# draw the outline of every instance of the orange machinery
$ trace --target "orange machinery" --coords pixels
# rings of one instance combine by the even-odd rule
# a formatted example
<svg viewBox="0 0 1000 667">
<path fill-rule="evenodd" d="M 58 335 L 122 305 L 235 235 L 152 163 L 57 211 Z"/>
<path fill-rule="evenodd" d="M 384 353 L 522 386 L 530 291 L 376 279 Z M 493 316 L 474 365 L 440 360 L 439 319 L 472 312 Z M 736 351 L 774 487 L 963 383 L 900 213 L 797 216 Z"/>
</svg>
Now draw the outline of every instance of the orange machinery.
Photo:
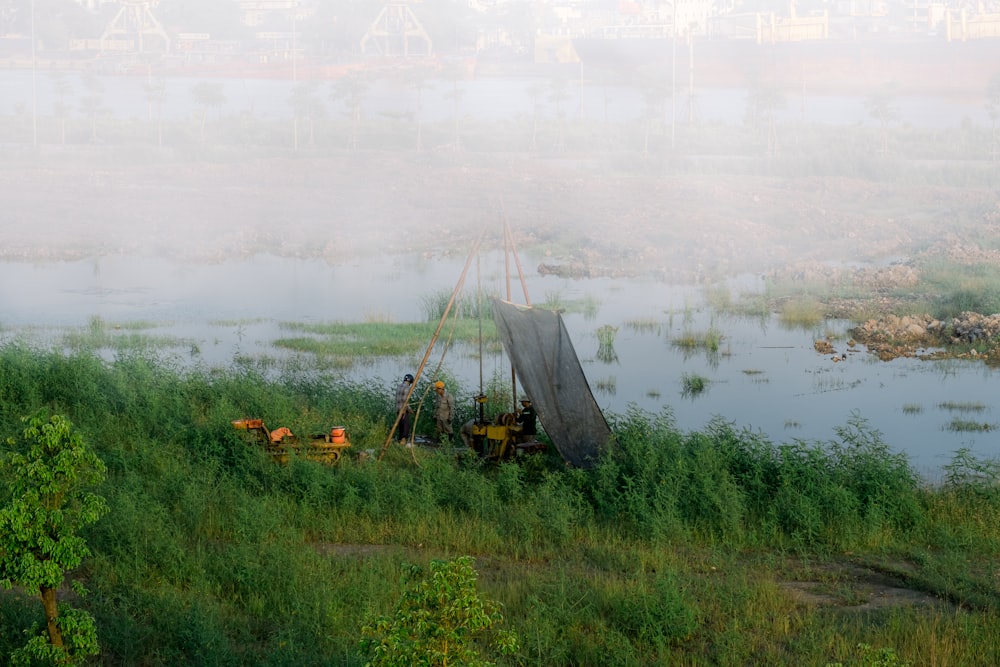
<svg viewBox="0 0 1000 667">
<path fill-rule="evenodd" d="M 254 438 L 276 462 L 286 464 L 293 453 L 327 465 L 333 465 L 339 460 L 344 449 L 351 446 L 344 426 L 333 426 L 328 433 L 313 435 L 306 439 L 301 439 L 286 427 L 280 427 L 269 431 L 262 419 L 246 418 L 231 421 L 234 428 L 253 434 Z"/>
</svg>

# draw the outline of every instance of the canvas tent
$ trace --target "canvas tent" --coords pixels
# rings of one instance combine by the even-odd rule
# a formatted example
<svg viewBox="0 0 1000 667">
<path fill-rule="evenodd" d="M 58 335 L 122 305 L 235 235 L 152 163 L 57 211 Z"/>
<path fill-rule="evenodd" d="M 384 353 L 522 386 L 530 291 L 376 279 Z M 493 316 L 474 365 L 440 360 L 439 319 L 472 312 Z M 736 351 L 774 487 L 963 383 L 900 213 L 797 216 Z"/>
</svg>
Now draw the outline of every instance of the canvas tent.
<svg viewBox="0 0 1000 667">
<path fill-rule="evenodd" d="M 521 305 L 493 298 L 493 314 L 500 339 L 506 350 L 520 383 L 531 399 L 541 423 L 553 444 L 567 462 L 577 467 L 588 468 L 595 464 L 600 452 L 610 441 L 611 431 L 593 395 L 562 319 L 558 312 Z"/>
</svg>

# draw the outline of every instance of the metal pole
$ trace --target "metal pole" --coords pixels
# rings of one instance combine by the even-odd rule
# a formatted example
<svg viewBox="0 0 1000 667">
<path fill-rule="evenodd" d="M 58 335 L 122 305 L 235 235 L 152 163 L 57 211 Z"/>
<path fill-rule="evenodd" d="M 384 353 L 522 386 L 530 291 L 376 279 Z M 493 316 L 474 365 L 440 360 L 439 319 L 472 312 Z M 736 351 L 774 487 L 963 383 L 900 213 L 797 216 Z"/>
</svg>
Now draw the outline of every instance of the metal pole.
<svg viewBox="0 0 1000 667">
<path fill-rule="evenodd" d="M 526 305 L 531 306 L 532 304 L 528 293 L 525 274 L 519 257 L 505 209 L 501 200 L 501 206 L 503 217 L 506 243 L 509 244 L 510 252 L 513 256 Z M 509 276 L 508 278 L 508 300 L 512 300 L 509 287 Z"/>
<path fill-rule="evenodd" d="M 30 12 L 31 24 L 31 47 L 32 69 L 32 146 L 37 147 L 38 143 L 37 120 L 37 68 L 36 45 L 35 20 L 35 0 L 31 0 Z"/>
<path fill-rule="evenodd" d="M 689 93 L 689 123 L 694 124 L 694 29 L 693 24 L 689 28 Z"/>
<path fill-rule="evenodd" d="M 675 149 L 676 103 L 676 65 L 677 11 L 677 1 L 674 0 L 673 6 L 672 47 L 671 72 L 671 150 Z"/>
<path fill-rule="evenodd" d="M 425 353 L 414 375 L 414 380 L 406 397 L 403 408 L 399 411 L 380 452 L 377 460 L 381 461 L 392 440 L 404 413 L 405 405 L 409 400 L 425 366 L 456 299 L 460 293 L 473 258 L 478 253 L 485 231 L 485 226 L 476 240 L 463 268 L 461 275 L 453 290 L 451 297 L 447 304 Z"/>
</svg>

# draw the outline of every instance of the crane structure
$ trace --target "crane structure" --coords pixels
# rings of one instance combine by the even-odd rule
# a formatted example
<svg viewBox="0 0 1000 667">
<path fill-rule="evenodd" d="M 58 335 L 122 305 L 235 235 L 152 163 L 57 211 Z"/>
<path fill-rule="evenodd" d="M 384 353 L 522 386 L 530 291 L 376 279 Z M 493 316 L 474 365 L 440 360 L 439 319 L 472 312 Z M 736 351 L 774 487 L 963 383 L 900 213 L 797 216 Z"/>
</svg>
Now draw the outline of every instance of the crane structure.
<svg viewBox="0 0 1000 667">
<path fill-rule="evenodd" d="M 362 53 L 366 55 L 393 56 L 429 56 L 433 50 L 433 41 L 407 2 L 398 0 L 385 4 L 362 38 L 360 44 Z"/>
<path fill-rule="evenodd" d="M 121 6 L 101 36 L 100 41 L 102 50 L 124 50 L 111 46 L 117 42 L 136 40 L 127 50 L 142 53 L 147 51 L 146 37 L 157 37 L 161 47 L 158 51 L 169 52 L 171 44 L 170 36 L 151 10 L 158 4 L 160 0 L 117 0 Z"/>
</svg>

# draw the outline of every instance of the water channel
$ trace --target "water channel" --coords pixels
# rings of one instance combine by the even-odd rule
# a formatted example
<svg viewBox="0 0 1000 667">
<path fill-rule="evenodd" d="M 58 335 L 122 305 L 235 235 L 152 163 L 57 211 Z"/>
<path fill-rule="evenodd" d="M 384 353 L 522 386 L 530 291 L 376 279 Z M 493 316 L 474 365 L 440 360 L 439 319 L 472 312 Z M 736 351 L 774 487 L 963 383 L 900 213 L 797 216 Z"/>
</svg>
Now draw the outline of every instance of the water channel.
<svg viewBox="0 0 1000 667">
<path fill-rule="evenodd" d="M 979 457 L 1000 456 L 998 432 L 955 431 L 948 427 L 955 418 L 991 424 L 1000 421 L 995 372 L 979 362 L 903 359 L 883 363 L 859 346 L 847 348 L 848 322 L 826 322 L 815 330 L 783 327 L 776 317 L 744 318 L 719 314 L 705 304 L 701 290 L 648 280 L 596 279 L 579 280 L 537 275 L 532 258 L 523 258 L 531 301 L 586 302 L 584 313 L 569 309 L 563 317 L 599 405 L 609 414 L 623 414 L 632 406 L 651 413 L 670 412 L 681 430 L 699 430 L 715 417 L 764 434 L 773 442 L 828 441 L 854 416 L 866 420 L 893 450 L 905 452 L 922 475 L 935 480 L 958 448 L 968 448 Z M 171 260 L 143 257 L 113 256 L 66 262 L 0 263 L 0 342 L 23 336 L 54 338 L 67 329 L 86 327 L 94 316 L 108 323 L 148 322 L 147 335 L 177 338 L 173 353 L 190 363 L 227 366 L 237 354 L 283 356 L 272 344 L 277 338 L 301 335 L 281 327 L 288 322 L 425 321 L 425 298 L 454 289 L 465 259 L 396 256 L 337 263 L 263 256 L 210 264 L 179 264 Z M 449 353 L 444 362 L 449 372 L 462 380 L 468 400 L 478 390 L 481 371 L 487 378 L 510 371 L 503 355 L 486 355 L 481 362 L 469 351 Z M 413 371 L 423 352 L 407 358 L 364 363 L 344 372 L 348 379 L 374 379 L 391 389 L 403 373 Z M 484 259 L 464 289 L 481 284 L 487 293 L 505 294 L 503 261 L 495 256 Z M 702 334 L 714 329 L 723 335 L 717 350 L 679 346 L 676 341 L 686 334 Z M 814 350 L 814 340 L 829 333 L 840 334 L 833 339 L 842 362 Z M 601 354 L 597 331 L 602 326 L 617 327 L 612 355 Z M 683 376 L 696 375 L 709 379 L 705 391 L 694 395 L 684 392 Z M 755 289 L 751 277 L 732 289 Z M 955 406 L 978 406 L 971 414 Z"/>
<path fill-rule="evenodd" d="M 219 87 L 222 103 L 210 110 L 211 118 L 249 115 L 264 120 L 285 120 L 293 117 L 292 94 L 298 83 L 287 80 L 203 78 L 172 76 L 154 82 L 162 85 L 162 100 L 153 107 L 148 88 L 154 81 L 141 76 L 96 76 L 86 79 L 74 72 L 55 74 L 48 71 L 15 70 L 0 72 L 0 116 L 30 113 L 34 107 L 43 116 L 57 115 L 60 106 L 72 117 L 87 118 L 85 99 L 99 102 L 101 113 L 120 120 L 160 117 L 166 120 L 190 119 L 203 110 L 195 100 L 193 89 L 203 81 Z M 551 119 L 563 112 L 572 120 L 630 122 L 643 116 L 647 105 L 643 92 L 634 86 L 596 82 L 573 83 L 566 87 L 560 109 L 552 98 L 550 80 L 543 78 L 516 77 L 462 80 L 459 114 L 487 122 L 503 122 L 537 115 Z M 364 95 L 364 113 L 369 119 L 418 113 L 424 122 L 449 122 L 456 113 L 454 82 L 430 79 L 419 93 L 413 85 L 402 81 L 374 79 Z M 968 122 L 988 127 L 990 122 L 984 90 L 981 94 L 943 96 L 920 94 L 901 94 L 892 98 L 900 123 L 917 128 L 946 129 Z M 843 126 L 876 125 L 865 96 L 832 94 L 804 89 L 787 97 L 775 112 L 775 121 L 830 124 Z M 699 88 L 678 91 L 665 113 L 683 123 L 692 118 L 705 124 L 743 124 L 751 91 L 745 88 Z M 316 81 L 313 96 L 335 117 L 344 113 L 343 101 L 332 97 L 336 82 Z"/>
</svg>

